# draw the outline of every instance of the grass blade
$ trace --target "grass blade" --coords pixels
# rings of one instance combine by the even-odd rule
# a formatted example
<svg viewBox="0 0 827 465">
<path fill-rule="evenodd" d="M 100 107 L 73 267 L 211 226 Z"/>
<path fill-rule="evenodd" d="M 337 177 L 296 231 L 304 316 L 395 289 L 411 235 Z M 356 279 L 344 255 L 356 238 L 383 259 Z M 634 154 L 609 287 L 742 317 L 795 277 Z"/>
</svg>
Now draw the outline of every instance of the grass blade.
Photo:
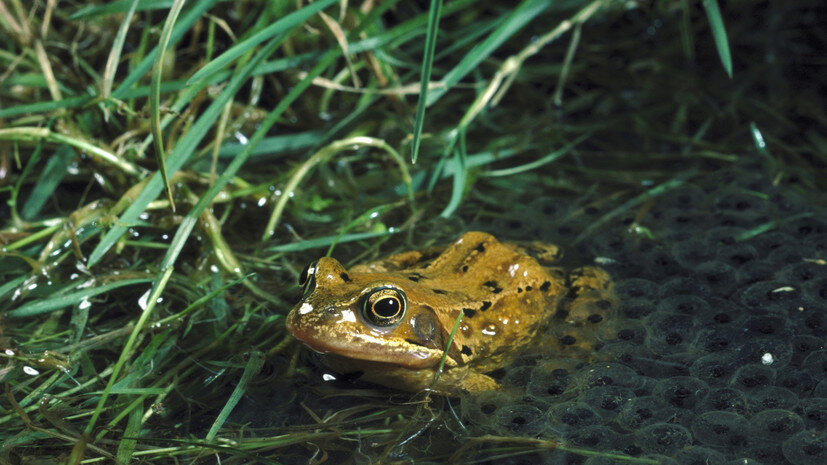
<svg viewBox="0 0 827 465">
<path fill-rule="evenodd" d="M 470 72 L 477 68 L 480 63 L 487 58 L 508 39 L 520 30 L 529 22 L 534 19 L 553 3 L 549 0 L 525 0 L 509 15 L 503 19 L 501 24 L 482 42 L 475 47 L 450 71 L 439 82 L 443 85 L 429 93 L 425 104 L 429 106 L 433 104 Z"/>
<path fill-rule="evenodd" d="M 47 162 L 46 166 L 40 174 L 34 188 L 25 203 L 21 211 L 21 216 L 27 220 L 31 220 L 40 212 L 43 207 L 67 173 L 67 169 L 75 159 L 77 155 L 75 151 L 68 145 L 61 145 Z"/>
<path fill-rule="evenodd" d="M 168 48 L 174 25 L 183 7 L 185 0 L 175 0 L 164 25 L 157 50 L 151 76 L 150 97 L 150 124 L 156 161 L 160 171 L 171 210 L 175 213 L 175 206 L 165 162 L 165 155 L 162 132 L 160 122 L 160 90 L 163 68 L 163 58 Z"/>
<path fill-rule="evenodd" d="M 271 38 L 285 34 L 294 27 L 303 23 L 312 16 L 330 5 L 334 4 L 338 0 L 318 0 L 301 9 L 289 14 L 262 30 L 232 47 L 199 70 L 189 79 L 189 83 L 200 81 L 222 69 L 257 45 Z"/>
<path fill-rule="evenodd" d="M 727 34 L 720 10 L 717 0 L 704 0 L 702 4 L 706 12 L 718 54 L 722 64 L 729 78 L 733 78 L 733 68 L 730 49 L 728 43 Z"/>
<path fill-rule="evenodd" d="M 413 132 L 411 162 L 413 165 L 417 161 L 421 135 L 424 123 L 424 116 L 435 51 L 439 22 L 443 1 L 441 0 L 432 0 L 428 18 L 428 22 L 425 49 L 423 54 L 422 69 L 420 80 L 420 89 Z"/>
<path fill-rule="evenodd" d="M 77 304 L 84 300 L 113 290 L 122 287 L 150 282 L 151 278 L 135 278 L 131 279 L 124 279 L 107 284 L 91 288 L 87 288 L 82 290 L 49 299 L 39 300 L 25 304 L 7 313 L 8 318 L 24 318 L 50 312 L 58 309 Z"/>
<path fill-rule="evenodd" d="M 132 0 L 131 5 L 118 30 L 105 66 L 101 84 L 101 99 L 106 100 L 110 98 L 112 88 L 118 64 L 120 59 L 127 33 L 138 4 L 138 0 Z M 104 105 L 104 121 L 109 121 L 109 108 Z"/>
</svg>

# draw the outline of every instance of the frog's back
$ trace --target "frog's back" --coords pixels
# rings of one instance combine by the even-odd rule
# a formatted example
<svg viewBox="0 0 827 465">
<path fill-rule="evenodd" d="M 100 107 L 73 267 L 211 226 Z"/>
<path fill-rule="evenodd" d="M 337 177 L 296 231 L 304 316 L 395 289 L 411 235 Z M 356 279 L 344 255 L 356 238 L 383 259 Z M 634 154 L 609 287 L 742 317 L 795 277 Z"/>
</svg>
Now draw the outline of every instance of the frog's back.
<svg viewBox="0 0 827 465">
<path fill-rule="evenodd" d="M 503 366 L 532 341 L 541 325 L 554 313 L 558 301 L 566 292 L 565 279 L 558 270 L 544 266 L 513 244 L 500 242 L 490 234 L 470 231 L 442 250 L 430 250 L 396 255 L 381 261 L 359 266 L 354 271 L 366 272 L 387 271 L 398 273 L 421 289 L 427 289 L 431 295 L 409 305 L 426 305 L 437 318 L 446 341 L 460 313 L 464 315 L 447 354 L 457 366 L 468 365 L 481 372 L 489 371 Z"/>
</svg>

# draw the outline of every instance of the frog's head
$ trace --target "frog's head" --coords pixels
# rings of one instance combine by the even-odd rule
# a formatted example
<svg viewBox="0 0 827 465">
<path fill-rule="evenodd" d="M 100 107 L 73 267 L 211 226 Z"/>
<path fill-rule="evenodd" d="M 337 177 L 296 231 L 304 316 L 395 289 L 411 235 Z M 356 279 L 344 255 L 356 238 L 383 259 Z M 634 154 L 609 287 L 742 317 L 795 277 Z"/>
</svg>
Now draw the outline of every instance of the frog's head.
<svg viewBox="0 0 827 465">
<path fill-rule="evenodd" d="M 426 304 L 428 298 L 433 299 L 425 289 L 395 273 L 348 273 L 338 261 L 332 258 L 325 257 L 308 265 L 300 276 L 298 284 L 304 288 L 303 298 L 290 312 L 286 320 L 287 329 L 298 339 L 314 350 L 358 360 L 391 363 L 410 368 L 423 368 L 435 365 L 441 359 L 447 338 L 444 330 L 432 307 Z"/>
</svg>

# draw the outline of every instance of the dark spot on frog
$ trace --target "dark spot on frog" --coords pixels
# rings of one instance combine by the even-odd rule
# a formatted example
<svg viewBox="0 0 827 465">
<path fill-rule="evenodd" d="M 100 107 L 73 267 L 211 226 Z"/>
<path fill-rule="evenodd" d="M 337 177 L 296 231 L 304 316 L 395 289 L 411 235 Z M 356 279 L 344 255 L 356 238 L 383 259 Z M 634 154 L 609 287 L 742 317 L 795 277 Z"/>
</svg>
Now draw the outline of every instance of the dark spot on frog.
<svg viewBox="0 0 827 465">
<path fill-rule="evenodd" d="M 485 286 L 491 288 L 491 292 L 495 294 L 500 293 L 503 289 L 499 287 L 497 282 L 495 281 L 488 281 L 482 284 Z"/>
<path fill-rule="evenodd" d="M 468 308 L 463 308 L 463 312 L 465 317 L 469 318 L 473 318 L 476 314 L 476 310 Z"/>
<path fill-rule="evenodd" d="M 530 286 L 526 286 L 526 291 L 530 291 L 534 288 L 533 287 L 529 285 Z"/>
<path fill-rule="evenodd" d="M 485 247 L 486 246 L 482 243 L 481 243 L 477 245 L 475 249 L 479 252 L 482 253 L 486 250 Z"/>
<path fill-rule="evenodd" d="M 343 271 L 340 275 L 341 278 L 346 282 L 352 282 L 352 281 L 348 274 L 344 272 Z"/>
<path fill-rule="evenodd" d="M 467 272 L 469 268 L 468 265 L 464 265 L 461 267 L 461 271 L 463 272 Z"/>
<path fill-rule="evenodd" d="M 518 287 L 517 290 L 518 293 L 522 293 L 523 291 L 524 290 L 520 287 Z"/>
<path fill-rule="evenodd" d="M 483 301 L 482 306 L 480 309 L 481 311 L 485 311 L 489 309 L 491 307 L 492 303 L 489 301 Z"/>
<path fill-rule="evenodd" d="M 447 292 L 443 290 L 439 289 L 432 289 L 432 292 L 436 293 L 434 294 L 438 294 L 442 295 L 447 294 Z"/>
<path fill-rule="evenodd" d="M 551 284 L 550 281 L 546 281 L 541 285 L 540 290 L 544 292 L 545 292 L 549 290 Z"/>
<path fill-rule="evenodd" d="M 572 345 L 576 342 L 576 338 L 574 336 L 568 335 L 563 335 L 559 340 L 559 342 L 563 345 L 567 346 L 568 345 Z"/>
<path fill-rule="evenodd" d="M 592 314 L 587 317 L 587 320 L 591 323 L 598 323 L 602 321 L 603 319 L 602 315 L 596 314 Z"/>
<path fill-rule="evenodd" d="M 418 276 L 409 276 L 408 279 L 414 282 L 418 282 L 420 279 L 420 277 Z"/>
<path fill-rule="evenodd" d="M 472 350 L 467 345 L 463 345 L 461 351 L 461 353 L 467 356 L 473 355 L 472 354 Z"/>
</svg>

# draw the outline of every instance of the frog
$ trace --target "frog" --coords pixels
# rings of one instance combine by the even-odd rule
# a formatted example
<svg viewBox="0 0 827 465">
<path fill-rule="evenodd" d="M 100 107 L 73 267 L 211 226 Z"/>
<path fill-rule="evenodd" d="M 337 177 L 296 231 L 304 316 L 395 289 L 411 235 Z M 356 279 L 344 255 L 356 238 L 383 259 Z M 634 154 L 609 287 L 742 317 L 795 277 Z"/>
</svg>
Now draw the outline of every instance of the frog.
<svg viewBox="0 0 827 465">
<path fill-rule="evenodd" d="M 334 258 L 323 257 L 309 264 L 298 276 L 304 294 L 286 317 L 286 327 L 293 336 L 314 351 L 320 353 L 325 364 L 333 370 L 364 381 L 404 391 L 424 391 L 449 396 L 500 389 L 500 385 L 489 373 L 508 365 L 526 348 L 553 339 L 560 350 L 578 346 L 570 334 L 552 336 L 542 328 L 563 325 L 575 329 L 595 320 L 594 311 L 611 291 L 611 279 L 605 271 L 596 266 L 585 266 L 569 270 L 555 265 L 563 254 L 554 244 L 502 242 L 489 233 L 470 230 L 450 244 L 394 254 L 386 258 L 346 268 Z"/>
</svg>

